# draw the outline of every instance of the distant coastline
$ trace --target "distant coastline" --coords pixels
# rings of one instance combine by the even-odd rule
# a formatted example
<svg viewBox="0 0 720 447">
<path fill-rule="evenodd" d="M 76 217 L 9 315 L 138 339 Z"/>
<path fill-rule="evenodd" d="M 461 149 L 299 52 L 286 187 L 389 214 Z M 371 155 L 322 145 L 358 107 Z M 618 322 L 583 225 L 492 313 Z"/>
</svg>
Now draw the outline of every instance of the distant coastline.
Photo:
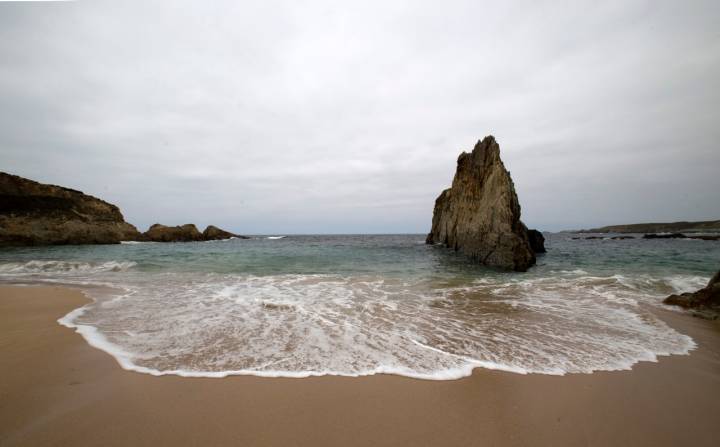
<svg viewBox="0 0 720 447">
<path fill-rule="evenodd" d="M 578 233 L 678 233 L 720 232 L 720 220 L 706 221 L 689 222 L 685 221 L 666 223 L 644 223 L 613 225 L 596 228 L 579 230 Z"/>
</svg>

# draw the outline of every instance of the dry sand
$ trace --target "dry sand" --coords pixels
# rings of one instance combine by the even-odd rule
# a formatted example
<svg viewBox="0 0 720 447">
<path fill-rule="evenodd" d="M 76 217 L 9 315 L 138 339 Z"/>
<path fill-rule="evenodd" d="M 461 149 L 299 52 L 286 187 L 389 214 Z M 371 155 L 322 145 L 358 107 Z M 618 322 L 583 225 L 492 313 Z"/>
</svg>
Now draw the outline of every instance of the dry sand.
<svg viewBox="0 0 720 447">
<path fill-rule="evenodd" d="M 297 379 L 266 379 L 246 376 L 215 379 L 156 377 L 122 370 L 112 357 L 87 345 L 81 336 L 55 322 L 58 318 L 87 301 L 79 291 L 52 287 L 0 287 L 0 446 L 228 445 L 257 446 L 470 446 L 474 445 L 581 446 L 720 446 L 720 325 L 673 312 L 663 312 L 659 315 L 678 330 L 693 337 L 700 346 L 689 356 L 662 357 L 658 363 L 642 363 L 627 371 L 563 376 L 524 375 L 477 369 L 471 377 L 455 381 L 425 381 L 393 376 L 354 378 L 328 377 Z"/>
</svg>

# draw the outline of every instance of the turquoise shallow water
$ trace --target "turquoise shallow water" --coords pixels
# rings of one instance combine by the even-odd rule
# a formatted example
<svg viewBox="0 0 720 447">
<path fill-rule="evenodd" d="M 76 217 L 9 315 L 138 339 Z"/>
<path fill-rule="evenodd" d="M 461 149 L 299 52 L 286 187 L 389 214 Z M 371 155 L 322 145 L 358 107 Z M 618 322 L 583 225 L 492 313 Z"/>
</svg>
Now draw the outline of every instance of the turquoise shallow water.
<svg viewBox="0 0 720 447">
<path fill-rule="evenodd" d="M 260 236 L 249 240 L 234 240 L 193 243 L 140 243 L 136 244 L 6 248 L 0 254 L 0 262 L 5 264 L 37 260 L 81 262 L 96 264 L 104 262 L 136 262 L 135 270 L 144 272 L 181 271 L 268 275 L 285 274 L 337 274 L 378 273 L 386 275 L 415 275 L 466 276 L 491 275 L 495 273 L 492 269 L 470 264 L 462 256 L 424 244 L 425 235 L 327 235 L 292 236 L 275 239 Z M 579 235 L 568 233 L 546 234 L 549 253 L 540 256 L 538 266 L 531 270 L 531 275 L 542 275 L 556 270 L 584 268 L 598 272 L 615 273 L 620 269 L 626 272 L 661 274 L 687 274 L 712 276 L 720 263 L 720 243 L 685 239 L 645 240 L 572 240 Z"/>
<path fill-rule="evenodd" d="M 667 294 L 697 289 L 720 267 L 720 242 L 688 240 L 572 240 L 573 234 L 546 234 L 548 253 L 539 257 L 537 266 L 526 273 L 510 273 L 473 265 L 461 256 L 440 247 L 426 246 L 423 235 L 296 236 L 175 244 L 140 243 L 105 246 L 75 246 L 4 249 L 0 254 L 0 281 L 65 283 L 81 288 L 96 302 L 67 316 L 61 322 L 80 331 L 90 343 L 113 354 L 124 367 L 145 373 L 214 376 L 237 374 L 298 377 L 323 374 L 364 375 L 384 372 L 430 379 L 451 379 L 468 375 L 474 367 L 554 374 L 630 368 L 637 361 L 653 360 L 659 355 L 684 354 L 695 346 L 692 340 L 668 327 L 651 312 Z"/>
</svg>

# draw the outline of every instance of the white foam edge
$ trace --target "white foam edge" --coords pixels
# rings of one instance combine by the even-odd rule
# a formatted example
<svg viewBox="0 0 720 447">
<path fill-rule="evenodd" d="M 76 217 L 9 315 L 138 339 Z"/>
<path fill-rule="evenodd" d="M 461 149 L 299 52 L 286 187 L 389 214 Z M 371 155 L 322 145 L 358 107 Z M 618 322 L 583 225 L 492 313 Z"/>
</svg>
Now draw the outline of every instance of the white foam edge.
<svg viewBox="0 0 720 447">
<path fill-rule="evenodd" d="M 84 306 L 72 311 L 57 321 L 62 325 L 72 329 L 81 334 L 90 346 L 101 350 L 111 355 L 123 369 L 158 377 L 171 375 L 189 378 L 224 378 L 230 376 L 252 376 L 266 378 L 302 378 L 328 376 L 351 377 L 362 377 L 383 374 L 402 376 L 415 379 L 440 381 L 457 380 L 471 376 L 474 369 L 479 368 L 525 375 L 530 374 L 537 374 L 563 376 L 569 373 L 560 369 L 552 369 L 541 372 L 529 371 L 522 368 L 458 356 L 422 344 L 413 340 L 418 345 L 449 355 L 459 357 L 466 361 L 465 365 L 428 374 L 419 373 L 402 368 L 386 367 L 382 366 L 374 369 L 355 373 L 346 373 L 328 370 L 322 371 L 307 370 L 303 371 L 284 371 L 270 370 L 266 371 L 246 370 L 204 371 L 170 370 L 161 370 L 140 366 L 132 362 L 133 355 L 110 342 L 93 326 L 72 323 L 74 319 L 84 314 L 86 307 Z M 634 365 L 641 362 L 648 362 L 657 363 L 660 356 L 687 355 L 698 346 L 691 338 L 686 336 L 689 343 L 685 348 L 685 352 L 646 352 L 647 356 L 627 363 L 606 368 L 597 369 L 582 373 L 589 373 L 603 371 L 616 371 L 631 370 Z"/>
<path fill-rule="evenodd" d="M 302 371 L 284 371 L 270 370 L 266 371 L 250 370 L 203 371 L 173 370 L 160 370 L 137 365 L 132 361 L 133 355 L 112 343 L 93 326 L 74 323 L 74 319 L 84 314 L 90 304 L 74 310 L 58 320 L 61 325 L 73 329 L 83 337 L 89 345 L 111 355 L 123 369 L 159 377 L 171 375 L 189 378 L 224 378 L 230 376 L 253 376 L 267 378 L 301 378 L 326 376 L 357 377 L 371 376 L 380 374 L 397 375 L 415 379 L 440 381 L 457 380 L 471 376 L 474 369 L 479 368 L 525 375 L 536 374 L 563 376 L 569 373 L 561 369 L 551 369 L 540 372 L 527 370 L 518 367 L 474 359 L 449 353 L 412 340 L 416 345 L 447 355 L 463 359 L 466 363 L 461 367 L 446 369 L 429 374 L 425 374 L 400 368 L 382 366 L 374 369 L 355 373 L 347 373 L 327 370 L 321 371 L 306 370 Z M 658 363 L 658 356 L 687 355 L 698 346 L 691 337 L 685 336 L 688 343 L 682 352 L 655 352 L 647 351 L 645 357 L 625 363 L 582 373 L 589 373 L 603 371 L 618 371 L 631 370 L 634 365 L 641 362 Z"/>
<path fill-rule="evenodd" d="M 75 319 L 83 315 L 90 306 L 94 305 L 98 302 L 81 290 L 81 293 L 92 300 L 92 302 L 73 310 L 56 321 L 61 325 L 74 330 L 82 336 L 89 345 L 112 356 L 124 370 L 158 376 L 172 375 L 190 378 L 222 378 L 230 376 L 254 376 L 268 378 L 301 378 L 327 376 L 359 377 L 383 374 L 396 375 L 425 380 L 457 380 L 471 375 L 473 370 L 478 367 L 486 369 L 525 374 L 530 372 L 520 368 L 462 357 L 447 353 L 412 340 L 420 346 L 448 355 L 462 358 L 467 363 L 461 367 L 448 369 L 428 374 L 420 373 L 402 368 L 397 368 L 381 366 L 374 369 L 355 373 L 347 373 L 327 370 L 323 371 L 306 370 L 302 371 L 281 371 L 271 370 L 267 371 L 247 370 L 201 371 L 173 370 L 160 370 L 137 365 L 132 361 L 133 355 L 112 343 L 94 326 L 75 323 Z M 564 375 L 563 370 L 556 373 L 550 372 L 545 374 Z"/>
<path fill-rule="evenodd" d="M 236 240 L 240 239 L 239 238 L 235 236 L 232 236 L 232 237 L 221 239 L 212 239 L 203 241 L 199 241 L 199 242 L 206 243 L 219 243 L 231 241 Z"/>
<path fill-rule="evenodd" d="M 224 378 L 230 376 L 251 376 L 267 378 L 302 378 L 328 376 L 351 377 L 362 377 L 383 374 L 402 376 L 415 379 L 440 381 L 457 380 L 471 376 L 474 368 L 481 368 L 525 375 L 534 374 L 561 376 L 568 374 L 565 370 L 554 368 L 542 371 L 530 371 L 514 366 L 479 360 L 446 352 L 413 339 L 411 341 L 421 347 L 446 355 L 462 359 L 466 362 L 462 367 L 446 369 L 429 374 L 420 373 L 403 368 L 381 366 L 371 370 L 349 373 L 325 370 L 321 371 L 306 370 L 302 371 L 284 371 L 270 370 L 266 371 L 248 370 L 200 371 L 174 370 L 159 370 L 137 365 L 132 361 L 133 355 L 112 343 L 95 327 L 90 325 L 77 324 L 73 321 L 84 314 L 88 307 L 98 302 L 81 290 L 82 294 L 93 301 L 70 312 L 56 321 L 61 325 L 73 329 L 83 337 L 90 346 L 105 352 L 113 357 L 123 369 L 159 377 L 172 375 L 189 378 Z M 673 352 L 660 352 L 646 351 L 645 356 L 620 364 L 579 372 L 585 374 L 603 371 L 630 371 L 634 365 L 643 362 L 657 363 L 659 357 L 668 357 L 674 355 L 688 355 L 697 348 L 697 343 L 689 336 L 681 334 L 687 343 L 683 348 Z"/>
</svg>

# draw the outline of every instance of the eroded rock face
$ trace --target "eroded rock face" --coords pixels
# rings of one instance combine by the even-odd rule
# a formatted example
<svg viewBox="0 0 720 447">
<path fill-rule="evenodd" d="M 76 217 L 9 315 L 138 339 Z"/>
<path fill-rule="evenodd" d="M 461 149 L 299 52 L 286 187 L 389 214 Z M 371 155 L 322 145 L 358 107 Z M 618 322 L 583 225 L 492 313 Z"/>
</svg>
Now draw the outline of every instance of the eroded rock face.
<svg viewBox="0 0 720 447">
<path fill-rule="evenodd" d="M 457 160 L 457 169 L 451 188 L 444 190 L 436 200 L 431 231 L 425 241 L 429 244 L 443 244 L 470 257 L 481 264 L 520 271 L 524 271 L 534 264 L 536 259 L 528 238 L 528 230 L 520 220 L 520 206 L 510 174 L 505 168 L 500 158 L 499 146 L 493 136 L 488 136 L 477 144 L 471 153 L 462 153 Z"/>
<path fill-rule="evenodd" d="M 700 308 L 704 307 L 713 308 L 720 308 L 720 271 L 718 271 L 711 279 L 706 287 L 695 292 L 685 293 L 678 295 L 671 295 L 664 300 L 665 304 L 677 305 L 686 308 Z"/>
<path fill-rule="evenodd" d="M 0 172 L 0 246 L 21 245 L 97 244 L 116 244 L 123 240 L 136 240 L 140 234 L 135 227 L 125 221 L 118 207 L 109 203 L 75 190 L 53 185 L 43 184 L 14 175 Z"/>
<path fill-rule="evenodd" d="M 160 224 L 154 224 L 143 234 L 143 238 L 148 241 L 159 242 L 181 242 L 200 241 L 204 240 L 203 236 L 194 224 L 186 224 L 184 225 L 171 227 Z"/>
</svg>

